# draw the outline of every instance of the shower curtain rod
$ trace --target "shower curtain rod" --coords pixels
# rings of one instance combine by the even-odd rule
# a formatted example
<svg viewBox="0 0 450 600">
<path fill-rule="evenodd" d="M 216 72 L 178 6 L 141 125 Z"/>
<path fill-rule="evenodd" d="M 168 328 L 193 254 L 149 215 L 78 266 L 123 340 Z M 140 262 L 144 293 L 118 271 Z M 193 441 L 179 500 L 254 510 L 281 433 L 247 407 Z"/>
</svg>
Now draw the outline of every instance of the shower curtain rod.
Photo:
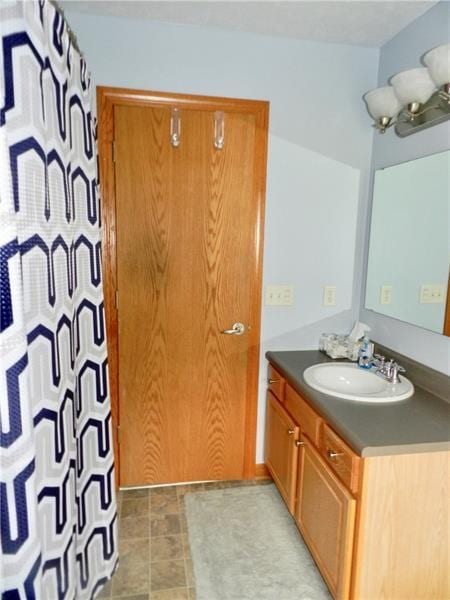
<svg viewBox="0 0 450 600">
<path fill-rule="evenodd" d="M 78 43 L 76 35 L 70 27 L 66 17 L 63 9 L 57 0 L 48 0 L 51 5 L 56 9 L 66 23 L 67 31 L 71 42 L 73 46 L 78 52 L 83 59 L 83 54 L 80 49 Z"/>
</svg>

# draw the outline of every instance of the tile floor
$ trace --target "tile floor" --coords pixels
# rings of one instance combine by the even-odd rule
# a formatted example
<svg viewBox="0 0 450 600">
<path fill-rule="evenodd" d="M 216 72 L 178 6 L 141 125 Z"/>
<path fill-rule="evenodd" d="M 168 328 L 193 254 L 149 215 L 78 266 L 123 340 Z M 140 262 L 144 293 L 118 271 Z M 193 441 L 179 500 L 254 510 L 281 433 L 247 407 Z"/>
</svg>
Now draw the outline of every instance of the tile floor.
<svg viewBox="0 0 450 600">
<path fill-rule="evenodd" d="M 184 507 L 184 495 L 189 492 L 199 492 L 230 487 L 271 483 L 271 480 L 251 480 L 219 482 L 120 491 L 118 497 L 119 525 L 119 567 L 113 578 L 103 589 L 96 598 L 103 599 L 154 600 L 195 600 L 195 586 Z"/>
</svg>

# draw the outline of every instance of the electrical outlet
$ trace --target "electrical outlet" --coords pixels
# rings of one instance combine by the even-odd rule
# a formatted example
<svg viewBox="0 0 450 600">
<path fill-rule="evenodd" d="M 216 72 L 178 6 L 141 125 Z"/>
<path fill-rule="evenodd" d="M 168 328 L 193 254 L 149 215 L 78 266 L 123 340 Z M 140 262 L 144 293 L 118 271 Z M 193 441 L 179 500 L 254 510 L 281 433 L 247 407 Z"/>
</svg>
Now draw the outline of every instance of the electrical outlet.
<svg viewBox="0 0 450 600">
<path fill-rule="evenodd" d="M 392 290 L 393 286 L 389 285 L 384 285 L 381 287 L 380 296 L 380 304 L 382 305 L 386 305 L 391 304 L 392 300 Z"/>
<path fill-rule="evenodd" d="M 421 304 L 436 303 L 444 303 L 444 298 L 445 286 L 441 284 L 425 284 L 420 286 L 420 296 L 419 301 Z"/>
<path fill-rule="evenodd" d="M 325 286 L 324 288 L 323 299 L 323 305 L 326 306 L 335 306 L 336 304 L 336 286 Z"/>
<path fill-rule="evenodd" d="M 266 287 L 265 304 L 273 306 L 290 306 L 294 304 L 294 289 L 292 285 L 267 285 Z"/>
</svg>

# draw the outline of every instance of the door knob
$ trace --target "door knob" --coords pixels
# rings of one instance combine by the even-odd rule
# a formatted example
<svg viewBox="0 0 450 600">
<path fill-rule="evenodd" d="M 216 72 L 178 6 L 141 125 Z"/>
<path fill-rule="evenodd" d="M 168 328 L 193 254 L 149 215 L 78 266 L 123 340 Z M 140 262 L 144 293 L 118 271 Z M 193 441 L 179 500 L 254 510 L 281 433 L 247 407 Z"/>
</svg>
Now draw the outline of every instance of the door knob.
<svg viewBox="0 0 450 600">
<path fill-rule="evenodd" d="M 245 331 L 245 327 L 243 323 L 237 322 L 235 323 L 234 323 L 231 329 L 226 329 L 221 331 L 222 334 L 231 335 L 242 335 Z"/>
</svg>

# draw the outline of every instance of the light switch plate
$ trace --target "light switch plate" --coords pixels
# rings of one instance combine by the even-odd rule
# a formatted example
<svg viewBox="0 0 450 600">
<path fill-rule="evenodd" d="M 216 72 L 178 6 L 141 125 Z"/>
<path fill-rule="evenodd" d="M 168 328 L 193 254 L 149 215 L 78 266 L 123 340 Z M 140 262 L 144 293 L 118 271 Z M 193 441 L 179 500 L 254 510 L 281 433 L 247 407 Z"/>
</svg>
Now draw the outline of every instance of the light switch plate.
<svg viewBox="0 0 450 600">
<path fill-rule="evenodd" d="M 391 304 L 392 300 L 392 292 L 393 286 L 391 285 L 383 285 L 382 287 L 381 285 L 380 296 L 380 304 L 382 305 L 386 305 Z"/>
<path fill-rule="evenodd" d="M 336 304 L 336 286 L 325 286 L 324 288 L 323 299 L 323 305 L 326 306 L 335 306 Z"/>
<path fill-rule="evenodd" d="M 425 284 L 420 286 L 420 295 L 419 302 L 422 304 L 426 304 L 443 303 L 445 299 L 444 296 L 445 286 L 441 284 Z"/>
<path fill-rule="evenodd" d="M 294 289 L 293 285 L 267 285 L 266 287 L 265 304 L 269 306 L 292 306 L 294 303 Z"/>
</svg>

